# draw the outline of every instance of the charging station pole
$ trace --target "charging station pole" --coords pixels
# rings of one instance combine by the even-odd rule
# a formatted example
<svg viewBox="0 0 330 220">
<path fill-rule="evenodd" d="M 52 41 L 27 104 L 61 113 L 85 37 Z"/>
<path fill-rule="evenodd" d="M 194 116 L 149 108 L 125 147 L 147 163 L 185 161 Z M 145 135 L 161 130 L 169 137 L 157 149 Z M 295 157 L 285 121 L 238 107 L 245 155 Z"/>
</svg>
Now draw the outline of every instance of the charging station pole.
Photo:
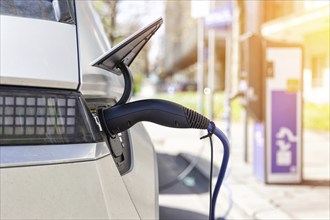
<svg viewBox="0 0 330 220">
<path fill-rule="evenodd" d="M 192 17 L 197 19 L 197 75 L 196 79 L 197 79 L 198 107 L 198 112 L 202 114 L 203 114 L 204 92 L 204 17 L 209 13 L 209 9 L 210 5 L 208 1 L 192 1 L 191 4 L 191 15 Z"/>
<path fill-rule="evenodd" d="M 215 77 L 215 39 L 220 40 L 225 42 L 225 74 L 225 93 L 226 95 L 224 105 L 224 117 L 227 122 L 226 125 L 225 132 L 228 137 L 230 137 L 230 132 L 231 108 L 230 104 L 231 90 L 231 80 L 232 44 L 232 36 L 233 8 L 232 3 L 225 4 L 220 7 L 216 8 L 215 2 L 211 2 L 211 10 L 205 18 L 205 27 L 209 29 L 209 72 L 208 85 L 211 91 L 209 103 L 210 113 L 211 117 L 213 114 L 213 96 L 215 84 L 214 85 Z"/>
<path fill-rule="evenodd" d="M 203 18 L 198 18 L 198 25 L 197 36 L 198 34 L 197 43 L 197 82 L 198 102 L 198 112 L 202 114 L 203 114 L 204 93 L 204 45 L 204 22 Z"/>
<path fill-rule="evenodd" d="M 215 31 L 216 30 L 212 29 L 207 31 L 209 36 L 208 41 L 208 87 L 210 91 L 209 96 L 208 102 L 209 114 L 209 119 L 212 120 L 213 120 L 214 116 L 213 107 L 214 107 L 213 102 L 214 104 L 214 91 L 215 71 L 215 61 L 216 57 L 215 54 Z"/>
</svg>

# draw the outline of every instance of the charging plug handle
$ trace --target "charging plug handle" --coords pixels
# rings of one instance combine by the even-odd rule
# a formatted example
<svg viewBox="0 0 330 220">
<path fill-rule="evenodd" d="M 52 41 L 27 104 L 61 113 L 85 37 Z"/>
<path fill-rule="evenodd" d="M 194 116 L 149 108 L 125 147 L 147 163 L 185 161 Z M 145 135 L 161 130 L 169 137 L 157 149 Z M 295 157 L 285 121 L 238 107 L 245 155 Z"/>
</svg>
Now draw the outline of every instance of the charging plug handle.
<svg viewBox="0 0 330 220">
<path fill-rule="evenodd" d="M 180 105 L 169 101 L 154 99 L 150 99 L 146 100 L 143 100 L 132 102 L 125 104 L 116 106 L 106 109 L 101 110 L 99 117 L 102 125 L 105 131 L 110 135 L 116 134 L 120 132 L 124 131 L 128 129 L 138 122 L 147 121 L 155 123 L 164 126 L 176 128 L 186 128 L 207 129 L 210 122 L 207 118 L 196 112 L 190 109 L 184 107 Z"/>
</svg>

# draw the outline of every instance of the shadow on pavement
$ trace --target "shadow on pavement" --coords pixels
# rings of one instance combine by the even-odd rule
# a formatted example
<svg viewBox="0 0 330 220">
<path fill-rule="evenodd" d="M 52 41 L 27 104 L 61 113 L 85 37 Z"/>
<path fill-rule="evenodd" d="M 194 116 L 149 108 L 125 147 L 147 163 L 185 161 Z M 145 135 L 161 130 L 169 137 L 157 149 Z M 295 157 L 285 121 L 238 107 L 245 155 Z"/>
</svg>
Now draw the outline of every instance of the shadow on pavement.
<svg viewBox="0 0 330 220">
<path fill-rule="evenodd" d="M 160 205 L 159 212 L 160 220 L 173 219 L 189 220 L 188 219 L 194 220 L 192 219 L 199 220 L 203 220 L 203 219 L 207 220 L 208 218 L 208 216 L 195 212 L 179 209 L 172 208 L 161 206 Z"/>
<path fill-rule="evenodd" d="M 306 179 L 302 181 L 301 185 L 310 186 L 325 186 L 330 187 L 330 181 L 328 180 L 310 180 Z"/>
<path fill-rule="evenodd" d="M 328 180 L 317 180 L 309 179 L 305 179 L 300 183 L 268 183 L 265 185 L 285 186 L 303 186 L 320 187 L 330 187 L 330 181 Z"/>
<path fill-rule="evenodd" d="M 159 176 L 159 195 L 169 195 L 173 196 L 185 194 L 194 194 L 209 193 L 209 179 L 207 175 L 200 172 L 197 166 L 191 166 L 190 172 L 187 172 L 187 175 L 181 175 L 182 179 L 177 177 L 190 165 L 190 163 L 196 159 L 196 156 L 188 154 L 171 155 L 167 154 L 157 153 L 158 166 Z M 193 219 L 197 219 L 199 220 L 208 219 L 208 216 L 194 211 L 183 209 L 179 209 L 162 206 L 160 205 L 159 213 L 159 217 L 161 220 L 168 219 L 186 219 L 184 220 Z M 209 162 L 201 158 L 198 160 L 198 164 L 203 166 L 205 165 L 209 166 Z M 219 169 L 214 165 L 214 172 L 217 176 L 217 173 Z"/>
<path fill-rule="evenodd" d="M 189 165 L 191 163 L 180 154 L 175 156 L 167 154 L 157 154 L 159 175 L 159 194 L 196 194 L 207 193 L 209 189 L 209 179 L 204 176 L 196 167 L 192 168 L 190 172 L 182 178 L 177 178 Z"/>
<path fill-rule="evenodd" d="M 308 179 L 304 179 L 301 183 L 297 184 L 276 184 L 279 185 L 289 185 L 306 186 L 325 187 L 329 187 L 330 185 L 330 181 L 328 180 L 318 180 Z"/>
</svg>

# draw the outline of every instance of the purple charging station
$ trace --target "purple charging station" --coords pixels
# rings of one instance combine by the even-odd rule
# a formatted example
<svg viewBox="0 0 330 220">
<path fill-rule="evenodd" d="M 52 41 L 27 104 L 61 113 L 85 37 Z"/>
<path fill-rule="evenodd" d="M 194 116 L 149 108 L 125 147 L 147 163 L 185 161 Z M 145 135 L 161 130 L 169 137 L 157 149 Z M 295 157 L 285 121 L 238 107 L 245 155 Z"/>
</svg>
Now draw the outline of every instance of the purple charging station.
<svg viewBox="0 0 330 220">
<path fill-rule="evenodd" d="M 302 180 L 302 73 L 303 51 L 301 46 L 268 42 L 263 46 L 266 66 L 273 68 L 270 70 L 265 67 L 265 74 L 263 91 L 264 97 L 263 101 L 264 117 L 264 121 L 254 123 L 254 135 L 253 139 L 254 147 L 254 173 L 256 178 L 267 183 L 300 183 Z"/>
</svg>

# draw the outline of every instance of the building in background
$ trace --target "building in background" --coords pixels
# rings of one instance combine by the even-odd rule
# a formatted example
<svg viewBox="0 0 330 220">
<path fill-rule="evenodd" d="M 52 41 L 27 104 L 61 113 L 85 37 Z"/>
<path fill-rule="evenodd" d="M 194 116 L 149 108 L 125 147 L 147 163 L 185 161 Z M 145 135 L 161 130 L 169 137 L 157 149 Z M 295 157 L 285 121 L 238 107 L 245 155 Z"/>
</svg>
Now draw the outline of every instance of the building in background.
<svg viewBox="0 0 330 220">
<path fill-rule="evenodd" d="M 180 75 L 173 78 L 181 80 L 178 81 L 184 81 L 183 79 L 189 80 L 191 84 L 192 82 L 196 82 L 196 73 L 197 51 L 197 20 L 192 18 L 191 13 L 191 1 L 166 1 L 165 10 L 165 24 L 166 28 L 165 32 L 164 49 L 165 47 L 164 67 L 162 77 L 171 77 L 175 75 Z M 216 61 L 215 68 L 216 73 L 215 84 L 217 90 L 224 88 L 225 46 L 223 35 L 218 32 L 216 33 L 215 56 Z M 207 52 L 207 29 L 205 29 L 204 36 L 205 47 L 204 56 L 205 64 L 207 64 L 208 53 Z M 220 8 L 228 1 L 215 1 L 215 8 Z M 206 84 L 207 74 L 207 65 L 205 65 L 204 74 L 204 84 Z"/>
<path fill-rule="evenodd" d="M 241 32 L 251 32 L 259 34 L 267 40 L 284 42 L 297 43 L 303 45 L 304 51 L 304 97 L 306 101 L 311 102 L 329 103 L 329 51 L 330 45 L 329 26 L 330 22 L 329 17 L 329 2 L 321 0 L 313 1 L 309 0 L 293 1 L 268 0 L 266 1 L 242 1 L 215 1 L 215 8 L 220 8 L 231 2 L 240 14 Z M 167 1 L 165 4 L 165 22 L 166 26 L 164 43 L 165 51 L 163 76 L 171 76 L 174 74 L 185 75 L 196 81 L 197 41 L 197 28 L 196 20 L 192 19 L 190 13 L 191 1 Z M 217 89 L 223 89 L 225 72 L 225 42 L 217 28 L 217 34 L 216 41 L 216 81 Z M 231 67 L 232 82 L 237 82 L 239 75 L 238 71 L 234 71 L 236 63 L 230 62 Z M 208 45 L 207 38 L 207 29 L 205 29 L 205 47 Z M 205 48 L 205 63 L 207 63 L 208 54 Z M 204 69 L 205 81 L 207 76 L 207 69 Z M 233 24 L 238 21 L 233 19 Z"/>
<path fill-rule="evenodd" d="M 169 76 L 171 81 L 177 81 L 171 83 L 184 83 L 182 81 L 187 81 L 190 77 L 192 81 L 196 81 L 195 77 L 194 77 L 196 69 L 193 65 L 197 59 L 197 22 L 191 18 L 190 9 L 191 1 L 166 1 L 165 8 L 165 28 L 164 49 L 165 54 L 164 59 L 164 66 L 162 76 L 168 80 Z"/>
<path fill-rule="evenodd" d="M 304 68 L 303 76 L 304 82 L 304 97 L 307 102 L 329 103 L 329 52 L 330 44 L 329 27 L 330 23 L 329 12 L 330 10 L 328 1 L 319 0 L 315 1 L 308 0 L 300 1 L 272 1 L 245 1 L 245 31 L 250 31 L 261 34 L 266 40 L 285 42 L 298 43 L 303 45 L 304 53 L 304 60 L 303 64 Z"/>
</svg>

